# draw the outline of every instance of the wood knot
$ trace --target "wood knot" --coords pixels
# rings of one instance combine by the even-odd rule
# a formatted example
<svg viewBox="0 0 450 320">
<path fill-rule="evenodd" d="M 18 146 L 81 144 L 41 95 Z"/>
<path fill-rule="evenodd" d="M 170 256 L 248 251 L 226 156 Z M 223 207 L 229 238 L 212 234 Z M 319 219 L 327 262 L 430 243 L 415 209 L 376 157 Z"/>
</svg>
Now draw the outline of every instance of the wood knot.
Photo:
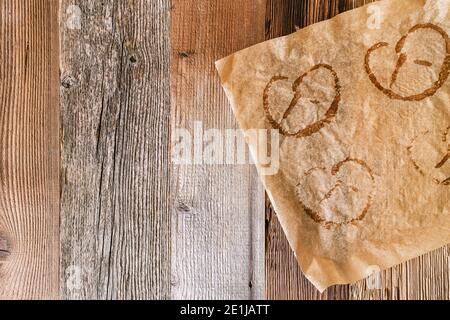
<svg viewBox="0 0 450 320">
<path fill-rule="evenodd" d="M 129 58 L 130 63 L 132 64 L 136 64 L 137 62 L 137 58 L 133 55 L 132 54 Z"/>
<path fill-rule="evenodd" d="M 6 259 L 11 253 L 10 243 L 7 238 L 2 235 L 0 235 L 0 261 Z"/>
<path fill-rule="evenodd" d="M 178 202 L 176 206 L 176 210 L 178 214 L 187 215 L 194 215 L 194 213 L 193 208 L 189 207 L 189 206 L 182 202 Z"/>
<path fill-rule="evenodd" d="M 178 56 L 182 58 L 188 58 L 196 53 L 194 52 L 196 51 L 190 50 L 186 51 L 180 51 L 178 52 Z"/>
<path fill-rule="evenodd" d="M 64 88 L 69 89 L 76 85 L 77 83 L 76 79 L 72 76 L 68 75 L 70 76 L 64 76 L 61 81 L 61 84 Z"/>
</svg>

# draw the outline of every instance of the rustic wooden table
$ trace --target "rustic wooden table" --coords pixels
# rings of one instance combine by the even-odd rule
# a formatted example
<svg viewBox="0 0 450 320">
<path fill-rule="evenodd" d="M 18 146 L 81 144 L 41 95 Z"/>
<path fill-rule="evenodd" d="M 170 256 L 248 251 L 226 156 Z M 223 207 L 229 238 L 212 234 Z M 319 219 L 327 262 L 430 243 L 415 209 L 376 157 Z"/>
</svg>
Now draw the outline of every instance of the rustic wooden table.
<svg viewBox="0 0 450 320">
<path fill-rule="evenodd" d="M 254 298 L 287 299 L 449 299 L 449 246 L 352 285 L 333 287 L 321 295 L 303 277 L 252 166 L 176 166 L 170 161 L 171 133 L 174 128 L 192 129 L 196 120 L 205 127 L 223 130 L 237 126 L 215 71 L 214 61 L 238 50 L 268 39 L 288 34 L 300 28 L 361 5 L 365 1 L 331 0 L 112 0 L 102 1 L 71 0 L 1 0 L 0 5 L 0 219 L 0 298 L 119 299 L 250 299 Z"/>
</svg>

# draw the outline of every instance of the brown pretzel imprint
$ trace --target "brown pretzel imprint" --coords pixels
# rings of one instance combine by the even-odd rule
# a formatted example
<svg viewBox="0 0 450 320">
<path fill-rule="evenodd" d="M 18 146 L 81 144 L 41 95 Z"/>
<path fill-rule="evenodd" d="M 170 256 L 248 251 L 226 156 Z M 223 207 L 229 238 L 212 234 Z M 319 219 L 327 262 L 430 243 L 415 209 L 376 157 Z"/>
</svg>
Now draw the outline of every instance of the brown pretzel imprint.
<svg viewBox="0 0 450 320">
<path fill-rule="evenodd" d="M 307 200 L 298 192 L 298 196 L 301 204 L 307 215 L 315 222 L 326 228 L 337 227 L 348 225 L 353 225 L 363 220 L 366 216 L 372 204 L 374 195 L 374 187 L 375 181 L 373 173 L 370 167 L 362 160 L 352 158 L 348 158 L 334 165 L 329 172 L 323 168 L 313 168 L 305 172 L 301 182 L 297 184 L 297 188 L 308 182 L 308 177 L 317 171 L 326 176 L 317 178 L 322 182 L 326 179 L 325 184 L 331 182 L 328 189 L 320 199 L 315 198 L 321 193 L 317 190 L 314 190 L 314 198 L 315 203 L 311 203 L 311 199 Z M 332 198 L 339 192 L 339 189 L 345 197 L 345 201 L 356 207 L 355 211 L 351 216 L 346 218 L 342 221 L 337 221 L 326 217 L 321 212 L 323 209 L 322 205 L 326 202 L 336 202 L 340 198 Z M 362 188 L 344 181 L 346 177 L 341 174 L 342 168 L 346 165 L 361 169 L 370 185 L 369 190 L 362 190 Z M 355 205 L 353 199 L 356 194 L 363 194 L 364 192 L 368 193 L 362 199 L 363 204 L 359 206 Z M 304 193 L 305 189 L 300 191 Z"/>
<path fill-rule="evenodd" d="M 269 97 L 270 89 L 275 82 L 283 80 L 288 80 L 288 77 L 282 76 L 273 76 L 266 86 L 263 93 L 263 105 L 266 118 L 272 127 L 279 130 L 281 134 L 291 137 L 301 138 L 309 136 L 321 130 L 324 126 L 332 121 L 336 116 L 341 98 L 341 88 L 340 81 L 337 74 L 331 66 L 326 64 L 319 64 L 314 66 L 308 71 L 296 79 L 293 84 L 292 89 L 294 96 L 285 112 L 284 113 L 281 121 L 277 122 L 273 117 L 270 111 Z M 282 121 L 287 118 L 298 103 L 302 95 L 299 89 L 304 80 L 310 73 L 319 69 L 322 68 L 329 71 L 333 79 L 334 83 L 335 96 L 323 118 L 300 129 L 296 132 L 290 132 L 282 127 Z M 320 102 L 314 99 L 313 103 L 317 104 Z"/>
<path fill-rule="evenodd" d="M 449 170 L 445 171 L 446 167 L 450 168 L 450 126 L 442 133 L 442 141 L 446 146 L 445 150 L 433 158 L 429 155 L 432 153 L 424 149 L 431 144 L 430 142 L 436 137 L 429 131 L 427 131 L 422 134 L 415 137 L 407 148 L 407 154 L 415 169 L 423 176 L 430 176 L 438 185 L 450 186 L 450 175 Z M 420 159 L 422 155 L 427 155 L 427 159 Z M 416 150 L 419 146 L 421 150 Z"/>
<path fill-rule="evenodd" d="M 395 51 L 399 55 L 395 69 L 392 75 L 389 88 L 384 87 L 379 81 L 373 72 L 370 66 L 370 58 L 373 52 L 389 45 L 388 43 L 384 42 L 375 43 L 371 48 L 369 48 L 365 56 L 365 70 L 374 86 L 391 99 L 407 101 L 419 101 L 434 95 L 444 84 L 448 79 L 450 72 L 450 40 L 448 34 L 440 27 L 430 23 L 416 25 L 409 30 L 407 34 L 398 41 L 395 47 Z M 427 89 L 420 93 L 408 96 L 403 96 L 393 91 L 392 88 L 397 79 L 400 70 L 404 65 L 408 58 L 406 54 L 401 52 L 405 44 L 407 38 L 413 33 L 421 29 L 429 29 L 441 35 L 445 43 L 446 55 L 439 73 L 439 78 Z M 425 60 L 416 59 L 413 63 L 426 67 L 431 67 L 432 63 Z"/>
</svg>

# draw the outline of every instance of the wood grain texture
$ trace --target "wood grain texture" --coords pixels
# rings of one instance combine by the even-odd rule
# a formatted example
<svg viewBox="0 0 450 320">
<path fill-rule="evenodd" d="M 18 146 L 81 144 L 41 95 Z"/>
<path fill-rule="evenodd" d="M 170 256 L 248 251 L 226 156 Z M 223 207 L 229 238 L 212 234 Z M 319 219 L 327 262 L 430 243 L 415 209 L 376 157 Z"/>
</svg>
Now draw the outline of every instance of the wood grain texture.
<svg viewBox="0 0 450 320">
<path fill-rule="evenodd" d="M 407 299 L 449 299 L 449 268 L 449 246 L 372 276 L 355 284 L 344 286 L 336 286 L 329 289 L 322 295 L 305 279 L 288 244 L 283 232 L 269 201 L 267 199 L 266 210 L 266 294 L 269 299 Z M 268 0 L 266 19 L 266 39 L 288 34 L 302 27 L 331 17 L 341 12 L 372 2 L 374 0 L 340 0 L 318 0 L 308 1 L 282 0 Z"/>
<path fill-rule="evenodd" d="M 0 299 L 53 299 L 58 297 L 59 281 L 59 138 L 58 76 L 58 1 L 42 0 L 17 1 L 12 0 L 1 0 L 0 5 L 0 195 Z"/>
<path fill-rule="evenodd" d="M 248 299 L 264 297 L 264 193 L 254 166 L 216 165 L 198 165 L 194 166 L 173 166 L 173 188 L 174 196 L 172 256 L 172 299 Z M 216 128 L 223 134 L 225 129 L 238 127 L 221 85 L 213 62 L 229 54 L 264 40 L 265 1 L 243 0 L 217 1 L 173 0 L 171 37 L 172 49 L 171 89 L 172 93 L 172 122 L 174 128 L 187 128 L 193 133 L 194 121 L 201 121 L 204 129 Z"/>
<path fill-rule="evenodd" d="M 138 0 L 132 1 L 110 0 L 101 1 L 63 0 L 60 21 L 61 43 L 61 109 L 63 113 L 61 228 L 61 294 L 63 298 L 78 299 L 164 299 L 170 297 L 170 175 L 169 147 L 170 125 L 169 56 L 169 16 L 170 6 L 168 0 Z"/>
</svg>

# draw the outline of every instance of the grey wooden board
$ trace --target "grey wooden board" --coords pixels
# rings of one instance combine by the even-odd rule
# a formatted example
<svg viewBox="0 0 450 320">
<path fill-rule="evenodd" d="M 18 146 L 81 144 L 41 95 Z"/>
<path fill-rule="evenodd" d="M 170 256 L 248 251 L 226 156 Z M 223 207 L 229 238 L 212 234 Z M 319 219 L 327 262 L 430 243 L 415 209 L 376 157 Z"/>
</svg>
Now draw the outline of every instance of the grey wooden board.
<svg viewBox="0 0 450 320">
<path fill-rule="evenodd" d="M 61 297 L 75 299 L 161 299 L 170 297 L 170 173 L 169 150 L 170 120 L 169 63 L 169 0 L 140 0 L 132 1 L 110 0 L 101 1 L 63 0 L 60 19 L 61 47 L 62 170 L 61 177 Z"/>
<path fill-rule="evenodd" d="M 264 193 L 254 168 L 250 165 L 235 166 L 229 165 L 200 165 L 196 166 L 174 166 L 172 175 L 174 198 L 172 252 L 172 299 L 248 299 L 264 297 Z M 261 1 L 246 0 L 216 1 L 174 0 L 171 18 L 172 67 L 171 74 L 172 109 L 172 123 L 175 128 L 187 128 L 193 133 L 194 121 L 201 121 L 205 129 L 219 129 L 222 136 L 227 128 L 237 128 L 236 122 L 220 84 L 214 65 L 215 61 L 235 51 L 264 40 L 264 21 L 265 3 Z"/>
</svg>

